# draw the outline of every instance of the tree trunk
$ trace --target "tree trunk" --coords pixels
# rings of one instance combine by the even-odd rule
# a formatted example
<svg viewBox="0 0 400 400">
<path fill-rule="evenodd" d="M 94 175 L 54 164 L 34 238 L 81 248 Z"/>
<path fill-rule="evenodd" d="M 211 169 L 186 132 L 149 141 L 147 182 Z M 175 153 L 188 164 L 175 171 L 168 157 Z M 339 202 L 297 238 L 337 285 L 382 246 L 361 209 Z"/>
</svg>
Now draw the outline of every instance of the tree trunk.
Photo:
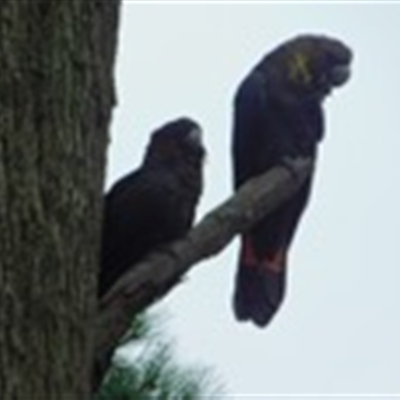
<svg viewBox="0 0 400 400">
<path fill-rule="evenodd" d="M 96 284 L 101 204 L 107 134 L 114 99 L 113 84 L 113 69 L 120 0 L 51 1 L 45 0 L 1 0 L 0 7 L 0 304 L 0 396 L 1 400 L 54 399 L 89 399 L 93 344 Z"/>
</svg>

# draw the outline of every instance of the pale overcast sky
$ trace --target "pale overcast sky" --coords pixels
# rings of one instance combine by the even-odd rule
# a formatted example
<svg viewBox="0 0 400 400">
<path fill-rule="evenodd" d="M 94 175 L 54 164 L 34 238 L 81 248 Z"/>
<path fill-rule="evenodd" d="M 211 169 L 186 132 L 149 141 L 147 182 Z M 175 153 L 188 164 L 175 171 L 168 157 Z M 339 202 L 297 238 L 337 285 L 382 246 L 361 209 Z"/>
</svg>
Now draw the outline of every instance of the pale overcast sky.
<svg viewBox="0 0 400 400">
<path fill-rule="evenodd" d="M 368 395 L 400 394 L 400 253 L 399 249 L 400 213 L 400 195 L 398 175 L 400 171 L 400 72 L 400 4 L 349 2 L 324 3 L 220 2 L 149 2 L 123 1 L 117 69 L 118 105 L 114 113 L 109 158 L 107 186 L 140 163 L 150 132 L 169 120 L 184 115 L 197 119 L 203 127 L 208 154 L 205 189 L 199 209 L 199 218 L 231 194 L 230 141 L 232 122 L 232 96 L 239 82 L 262 56 L 278 44 L 300 33 L 321 33 L 337 37 L 353 48 L 355 55 L 352 80 L 326 101 L 327 126 L 325 139 L 322 144 L 311 203 L 303 219 L 291 252 L 287 297 L 279 313 L 266 329 L 260 330 L 252 325 L 235 323 L 231 310 L 231 298 L 238 251 L 236 241 L 218 256 L 195 267 L 186 281 L 155 308 L 170 315 L 169 330 L 176 339 L 179 355 L 183 360 L 213 366 L 226 384 L 228 393 L 239 399 L 257 395 L 264 399 L 269 394 L 359 394 Z"/>
</svg>

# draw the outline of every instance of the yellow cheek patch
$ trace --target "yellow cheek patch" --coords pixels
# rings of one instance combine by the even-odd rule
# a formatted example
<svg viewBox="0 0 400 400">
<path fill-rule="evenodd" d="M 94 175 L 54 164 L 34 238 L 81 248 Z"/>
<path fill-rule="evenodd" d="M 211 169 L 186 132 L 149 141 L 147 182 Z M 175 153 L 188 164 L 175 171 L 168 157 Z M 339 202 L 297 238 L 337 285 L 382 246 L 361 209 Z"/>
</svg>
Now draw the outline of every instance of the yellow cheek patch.
<svg viewBox="0 0 400 400">
<path fill-rule="evenodd" d="M 294 56 L 289 62 L 289 79 L 294 82 L 301 83 L 305 85 L 309 85 L 312 81 L 312 74 L 309 68 L 310 61 L 308 57 L 304 53 L 298 52 Z"/>
</svg>

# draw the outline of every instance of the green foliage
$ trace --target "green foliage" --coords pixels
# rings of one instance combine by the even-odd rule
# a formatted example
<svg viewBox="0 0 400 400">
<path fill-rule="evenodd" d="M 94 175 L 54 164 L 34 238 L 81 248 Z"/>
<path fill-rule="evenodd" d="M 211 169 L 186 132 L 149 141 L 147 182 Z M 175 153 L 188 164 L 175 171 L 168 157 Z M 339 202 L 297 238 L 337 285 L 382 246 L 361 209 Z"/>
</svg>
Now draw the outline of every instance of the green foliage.
<svg viewBox="0 0 400 400">
<path fill-rule="evenodd" d="M 120 342 L 121 347 L 128 343 L 135 342 L 142 340 L 149 341 L 157 336 L 158 337 L 160 333 L 160 329 L 159 328 L 163 323 L 160 315 L 151 314 L 143 312 L 134 318 L 128 331 L 124 336 Z"/>
<path fill-rule="evenodd" d="M 209 368 L 201 367 L 192 367 L 182 366 L 177 363 L 174 355 L 172 342 L 164 338 L 160 328 L 160 317 L 143 314 L 136 318 L 129 333 L 125 336 L 123 343 L 133 344 L 132 349 L 136 354 L 132 363 L 119 355 L 115 357 L 113 366 L 107 376 L 99 394 L 99 400 L 181 400 L 193 400 L 214 397 L 222 392 L 222 385 Z"/>
</svg>

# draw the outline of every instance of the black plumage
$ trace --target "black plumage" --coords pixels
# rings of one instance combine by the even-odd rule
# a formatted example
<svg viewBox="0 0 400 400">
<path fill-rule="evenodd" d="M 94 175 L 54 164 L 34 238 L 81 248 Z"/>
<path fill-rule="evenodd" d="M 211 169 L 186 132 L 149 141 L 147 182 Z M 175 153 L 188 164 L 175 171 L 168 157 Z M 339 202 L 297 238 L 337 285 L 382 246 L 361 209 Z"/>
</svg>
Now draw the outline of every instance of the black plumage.
<svg viewBox="0 0 400 400">
<path fill-rule="evenodd" d="M 349 76 L 352 51 L 340 41 L 323 36 L 304 35 L 295 38 L 283 44 L 263 58 L 259 64 L 247 75 L 239 87 L 235 97 L 233 144 L 234 184 L 236 189 L 251 177 L 263 173 L 277 164 L 282 163 L 285 157 L 308 156 L 316 157 L 318 143 L 324 136 L 324 118 L 322 104 L 323 100 L 334 87 L 344 84 Z M 270 321 L 282 302 L 285 290 L 285 280 L 288 251 L 300 218 L 306 206 L 311 190 L 312 176 L 310 176 L 300 190 L 289 200 L 242 236 L 239 264 L 234 295 L 234 309 L 237 319 L 242 321 L 249 320 L 260 326 L 264 326 Z"/>
<path fill-rule="evenodd" d="M 136 170 L 118 181 L 105 197 L 101 255 L 101 268 L 99 280 L 99 295 L 103 296 L 120 276 L 131 266 L 143 259 L 147 253 L 161 245 L 165 244 L 183 236 L 191 228 L 195 215 L 195 209 L 202 191 L 202 168 L 205 151 L 201 142 L 201 129 L 197 123 L 187 118 L 180 118 L 165 125 L 155 131 L 152 135 L 141 166 Z"/>
</svg>

